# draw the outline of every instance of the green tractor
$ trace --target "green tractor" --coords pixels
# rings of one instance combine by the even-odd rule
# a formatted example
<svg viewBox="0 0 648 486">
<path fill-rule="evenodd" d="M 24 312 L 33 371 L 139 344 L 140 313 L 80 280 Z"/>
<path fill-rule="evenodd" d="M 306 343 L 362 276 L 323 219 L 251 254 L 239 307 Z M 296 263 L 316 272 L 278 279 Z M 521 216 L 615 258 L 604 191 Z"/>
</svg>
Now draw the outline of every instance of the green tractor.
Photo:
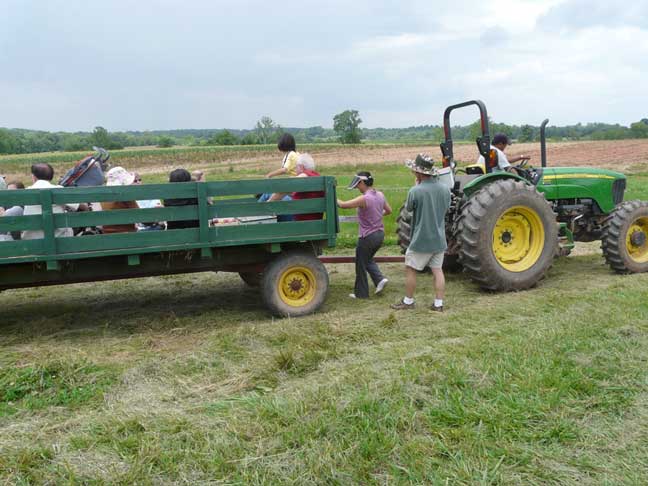
<svg viewBox="0 0 648 486">
<path fill-rule="evenodd" d="M 448 244 L 444 267 L 448 271 L 461 269 L 483 288 L 498 291 L 521 290 L 532 287 L 545 276 L 555 257 L 569 254 L 575 242 L 601 240 L 603 255 L 612 269 L 619 273 L 648 272 L 648 201 L 623 201 L 627 178 L 623 174 L 609 170 L 590 168 L 547 167 L 545 129 L 548 119 L 541 124 L 541 168 L 526 166 L 526 161 L 506 171 L 497 171 L 497 152 L 492 149 L 486 107 L 482 101 L 474 100 L 447 107 L 444 114 L 445 141 L 441 143 L 443 166 L 438 177 L 451 188 L 452 202 L 446 218 L 446 233 Z M 452 110 L 476 104 L 480 111 L 482 136 L 476 140 L 479 153 L 485 158 L 484 166 L 473 165 L 459 170 L 453 158 L 450 118 Z M 397 219 L 399 244 L 404 252 L 409 245 L 411 216 L 403 206 Z"/>
</svg>

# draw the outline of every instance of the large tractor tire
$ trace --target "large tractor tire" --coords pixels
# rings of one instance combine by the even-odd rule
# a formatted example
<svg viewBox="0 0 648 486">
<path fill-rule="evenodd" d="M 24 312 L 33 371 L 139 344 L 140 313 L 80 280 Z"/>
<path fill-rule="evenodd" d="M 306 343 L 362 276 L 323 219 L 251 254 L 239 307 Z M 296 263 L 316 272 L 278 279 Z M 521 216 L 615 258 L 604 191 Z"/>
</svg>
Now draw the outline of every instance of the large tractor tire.
<svg viewBox="0 0 648 486">
<path fill-rule="evenodd" d="M 400 209 L 396 222 L 397 222 L 397 228 L 398 244 L 400 247 L 403 254 L 406 252 L 411 240 L 411 224 L 412 214 L 403 205 Z M 444 257 L 443 267 L 444 271 L 451 272 L 460 272 L 462 268 L 458 260 L 458 254 L 448 255 L 447 253 Z M 451 229 L 446 227 L 447 238 L 452 239 Z"/>
<path fill-rule="evenodd" d="M 492 182 L 474 194 L 463 206 L 457 224 L 460 261 L 466 273 L 484 289 L 499 291 L 521 290 L 530 288 L 543 278 L 552 264 L 556 252 L 559 226 L 549 203 L 533 186 L 509 179 Z"/>
<path fill-rule="evenodd" d="M 639 273 L 648 271 L 648 202 L 635 200 L 623 202 L 616 207 L 604 222 L 601 241 L 603 254 L 609 266 L 618 273 Z"/>
<path fill-rule="evenodd" d="M 316 256 L 305 252 L 288 252 L 280 255 L 266 266 L 263 275 L 261 284 L 263 301 L 270 311 L 275 315 L 283 317 L 294 317 L 313 313 L 323 304 L 328 291 L 329 279 L 326 269 Z"/>
</svg>

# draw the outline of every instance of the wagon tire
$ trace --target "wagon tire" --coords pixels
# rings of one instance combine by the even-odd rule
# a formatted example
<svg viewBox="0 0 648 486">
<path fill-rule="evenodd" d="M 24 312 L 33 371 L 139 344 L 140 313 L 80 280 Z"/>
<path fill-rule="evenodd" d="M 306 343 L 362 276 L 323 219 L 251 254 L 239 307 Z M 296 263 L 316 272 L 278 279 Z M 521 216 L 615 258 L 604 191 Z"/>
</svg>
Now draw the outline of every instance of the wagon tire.
<svg viewBox="0 0 648 486">
<path fill-rule="evenodd" d="M 263 302 L 273 315 L 284 317 L 295 317 L 310 314 L 318 310 L 325 300 L 328 292 L 329 278 L 326 268 L 315 255 L 304 252 L 288 252 L 280 255 L 269 263 L 264 270 L 261 283 Z"/>
</svg>

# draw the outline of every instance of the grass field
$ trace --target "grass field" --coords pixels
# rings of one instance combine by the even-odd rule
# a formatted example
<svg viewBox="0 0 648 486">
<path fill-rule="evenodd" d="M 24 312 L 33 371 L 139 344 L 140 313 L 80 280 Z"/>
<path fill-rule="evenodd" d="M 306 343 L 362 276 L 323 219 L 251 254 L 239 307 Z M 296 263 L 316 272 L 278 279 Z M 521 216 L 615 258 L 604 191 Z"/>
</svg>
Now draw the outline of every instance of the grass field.
<svg viewBox="0 0 648 486">
<path fill-rule="evenodd" d="M 382 266 L 391 281 L 383 295 L 363 302 L 349 299 L 354 277 L 352 265 L 330 265 L 330 295 L 320 313 L 297 319 L 272 320 L 263 308 L 257 292 L 244 286 L 235 274 L 200 274 L 8 291 L 0 295 L 0 484 L 300 484 L 648 484 L 648 274 L 627 276 L 612 275 L 599 253 L 558 259 L 541 285 L 526 292 L 503 294 L 482 293 L 461 274 L 448 275 L 447 312 L 441 315 L 427 311 L 433 289 L 428 276 L 421 276 L 416 310 L 397 313 L 388 307 L 402 296 L 402 267 L 396 263 Z M 360 161 L 320 166 L 321 173 L 338 176 L 340 197 L 355 195 L 343 188 L 357 169 L 370 169 L 396 211 L 405 197 L 412 176 L 397 162 L 365 165 Z M 265 165 L 207 169 L 208 179 L 259 177 Z M 648 197 L 648 173 L 637 171 L 629 180 L 628 199 Z M 338 253 L 348 253 L 355 240 L 356 226 L 343 224 Z M 146 171 L 145 182 L 165 181 L 166 171 Z M 394 243 L 394 215 L 386 220 L 389 243 Z M 382 253 L 399 253 L 389 245 Z"/>
<path fill-rule="evenodd" d="M 331 291 L 323 312 L 300 319 L 270 320 L 253 290 L 245 288 L 237 276 L 204 274 L 7 292 L 2 296 L 0 399 L 0 477 L 8 484 L 624 484 L 644 484 L 648 478 L 647 299 L 648 275 L 612 276 L 599 257 L 589 256 L 559 260 L 541 286 L 526 292 L 502 295 L 481 293 L 461 275 L 449 275 L 447 313 L 440 315 L 426 311 L 432 289 L 430 279 L 422 278 L 417 311 L 391 313 L 387 304 L 400 298 L 403 281 L 399 264 L 383 266 L 392 281 L 384 296 L 359 303 L 346 298 L 354 277 L 350 266 L 331 267 Z"/>
</svg>

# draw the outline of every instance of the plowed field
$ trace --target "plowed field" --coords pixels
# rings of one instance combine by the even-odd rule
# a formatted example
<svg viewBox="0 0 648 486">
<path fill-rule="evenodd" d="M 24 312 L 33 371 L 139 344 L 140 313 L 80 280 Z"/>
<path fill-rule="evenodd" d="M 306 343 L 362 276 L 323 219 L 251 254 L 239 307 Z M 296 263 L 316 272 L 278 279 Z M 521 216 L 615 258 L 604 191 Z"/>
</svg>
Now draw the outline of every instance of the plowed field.
<svg viewBox="0 0 648 486">
<path fill-rule="evenodd" d="M 623 141 L 561 142 L 548 144 L 547 150 L 548 166 L 591 166 L 631 172 L 648 169 L 648 140 L 627 140 Z M 375 146 L 355 148 L 344 148 L 317 154 L 316 161 L 321 165 L 352 163 L 353 164 L 391 162 L 401 162 L 414 156 L 419 152 L 424 151 L 429 153 L 436 159 L 440 158 L 440 149 L 436 146 L 417 146 L 385 147 Z M 536 143 L 523 143 L 510 146 L 506 152 L 511 156 L 523 154 L 532 156 L 531 163 L 536 166 L 540 166 L 540 145 Z M 476 160 L 478 153 L 475 145 L 471 144 L 455 145 L 455 159 L 464 162 L 470 162 Z"/>
</svg>

